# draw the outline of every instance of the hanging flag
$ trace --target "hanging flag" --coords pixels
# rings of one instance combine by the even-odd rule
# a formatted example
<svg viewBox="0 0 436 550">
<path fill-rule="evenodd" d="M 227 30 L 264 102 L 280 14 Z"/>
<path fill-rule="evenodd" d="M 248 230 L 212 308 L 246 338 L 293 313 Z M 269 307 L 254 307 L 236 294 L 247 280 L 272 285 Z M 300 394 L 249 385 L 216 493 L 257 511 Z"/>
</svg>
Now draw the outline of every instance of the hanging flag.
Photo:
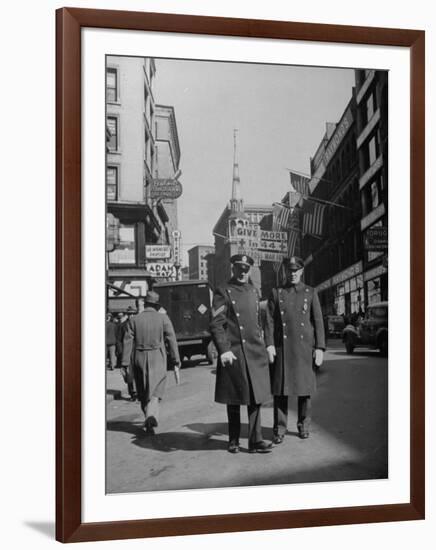
<svg viewBox="0 0 436 550">
<path fill-rule="evenodd" d="M 291 209 L 287 207 L 282 205 L 276 204 L 273 208 L 273 225 L 272 229 L 275 231 L 279 231 L 282 228 L 288 228 L 289 217 L 291 213 Z"/>
<path fill-rule="evenodd" d="M 305 207 L 303 217 L 303 225 L 302 230 L 303 234 L 308 234 L 316 236 L 323 236 L 323 228 L 324 216 L 325 210 L 327 205 L 319 203 L 307 201 Z"/>
<path fill-rule="evenodd" d="M 290 171 L 290 179 L 291 187 L 298 193 L 304 197 L 308 196 L 310 194 L 310 190 L 309 186 L 310 178 L 301 175 Z"/>
<path fill-rule="evenodd" d="M 296 231 L 291 229 L 289 233 L 287 250 L 288 256 L 289 257 L 295 256 L 295 250 L 299 233 Z"/>
</svg>

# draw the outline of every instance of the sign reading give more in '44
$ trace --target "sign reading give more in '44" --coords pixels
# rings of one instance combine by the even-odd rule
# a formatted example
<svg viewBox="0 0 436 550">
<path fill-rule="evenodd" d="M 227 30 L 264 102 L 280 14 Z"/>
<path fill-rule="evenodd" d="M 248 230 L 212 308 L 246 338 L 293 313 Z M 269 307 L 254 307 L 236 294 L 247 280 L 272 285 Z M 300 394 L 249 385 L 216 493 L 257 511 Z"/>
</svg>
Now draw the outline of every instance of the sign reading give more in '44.
<svg viewBox="0 0 436 550">
<path fill-rule="evenodd" d="M 260 259 L 267 261 L 274 261 L 272 262 L 280 261 L 286 253 L 287 249 L 287 233 L 279 231 L 261 231 L 259 245 Z"/>
</svg>

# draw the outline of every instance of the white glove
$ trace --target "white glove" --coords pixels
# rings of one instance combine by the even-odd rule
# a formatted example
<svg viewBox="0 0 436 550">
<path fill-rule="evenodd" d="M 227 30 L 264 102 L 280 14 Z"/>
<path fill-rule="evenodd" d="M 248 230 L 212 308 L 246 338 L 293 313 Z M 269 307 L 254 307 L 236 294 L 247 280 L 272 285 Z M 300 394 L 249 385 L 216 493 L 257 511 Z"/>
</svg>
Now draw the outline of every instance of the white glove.
<svg viewBox="0 0 436 550">
<path fill-rule="evenodd" d="M 270 364 L 274 363 L 274 359 L 276 355 L 276 349 L 274 345 L 269 345 L 271 346 L 267 346 L 266 350 L 267 350 L 269 361 Z"/>
<path fill-rule="evenodd" d="M 176 384 L 179 385 L 180 383 L 180 364 L 175 364 L 174 367 L 174 372 Z"/>
<path fill-rule="evenodd" d="M 313 354 L 314 358 L 315 365 L 318 367 L 319 367 L 322 365 L 324 356 L 324 351 L 320 349 L 315 349 Z"/>
<path fill-rule="evenodd" d="M 237 359 L 235 355 L 234 355 L 232 351 L 229 351 L 224 353 L 220 356 L 222 367 L 226 366 L 227 364 L 232 365 L 233 361 Z"/>
</svg>

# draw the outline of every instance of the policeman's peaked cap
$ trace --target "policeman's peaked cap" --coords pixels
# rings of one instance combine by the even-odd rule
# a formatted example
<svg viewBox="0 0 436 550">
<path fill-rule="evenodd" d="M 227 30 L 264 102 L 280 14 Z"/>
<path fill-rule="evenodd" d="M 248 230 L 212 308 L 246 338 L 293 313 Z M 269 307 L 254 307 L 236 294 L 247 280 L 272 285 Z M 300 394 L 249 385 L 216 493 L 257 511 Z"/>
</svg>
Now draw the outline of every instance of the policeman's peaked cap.
<svg viewBox="0 0 436 550">
<path fill-rule="evenodd" d="M 291 270 L 292 270 L 296 271 L 301 269 L 304 268 L 304 264 L 303 260 L 299 257 L 295 256 L 293 256 L 289 258 L 285 258 L 282 263 Z"/>
<path fill-rule="evenodd" d="M 245 265 L 250 267 L 254 265 L 254 260 L 250 256 L 242 254 L 235 254 L 237 255 L 233 255 L 230 259 L 230 262 L 233 264 Z"/>
</svg>

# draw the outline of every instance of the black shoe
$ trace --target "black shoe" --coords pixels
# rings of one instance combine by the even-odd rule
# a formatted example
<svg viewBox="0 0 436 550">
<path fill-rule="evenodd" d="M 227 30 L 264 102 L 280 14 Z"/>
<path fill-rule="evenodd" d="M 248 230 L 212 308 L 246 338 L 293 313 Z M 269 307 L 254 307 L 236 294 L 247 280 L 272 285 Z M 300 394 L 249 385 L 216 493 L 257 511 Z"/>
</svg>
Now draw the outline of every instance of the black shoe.
<svg viewBox="0 0 436 550">
<path fill-rule="evenodd" d="M 157 427 L 158 425 L 157 419 L 153 416 L 149 416 L 146 421 L 146 424 L 151 427 Z"/>
<path fill-rule="evenodd" d="M 251 453 L 268 453 L 272 451 L 272 445 L 271 443 L 269 444 L 264 441 L 259 441 L 254 444 L 250 444 L 249 447 L 248 452 Z"/>
<path fill-rule="evenodd" d="M 132 395 L 131 397 L 130 395 L 129 401 L 131 402 L 135 402 L 137 398 L 135 397 L 137 396 Z"/>
<path fill-rule="evenodd" d="M 282 443 L 284 439 L 284 435 L 274 434 L 272 439 L 272 443 L 275 445 L 278 445 Z"/>
<path fill-rule="evenodd" d="M 299 426 L 298 429 L 298 434 L 300 439 L 307 439 L 309 436 L 309 431 Z"/>
<path fill-rule="evenodd" d="M 240 450 L 239 443 L 238 441 L 230 441 L 228 447 L 228 452 L 234 454 L 239 453 Z"/>
</svg>

